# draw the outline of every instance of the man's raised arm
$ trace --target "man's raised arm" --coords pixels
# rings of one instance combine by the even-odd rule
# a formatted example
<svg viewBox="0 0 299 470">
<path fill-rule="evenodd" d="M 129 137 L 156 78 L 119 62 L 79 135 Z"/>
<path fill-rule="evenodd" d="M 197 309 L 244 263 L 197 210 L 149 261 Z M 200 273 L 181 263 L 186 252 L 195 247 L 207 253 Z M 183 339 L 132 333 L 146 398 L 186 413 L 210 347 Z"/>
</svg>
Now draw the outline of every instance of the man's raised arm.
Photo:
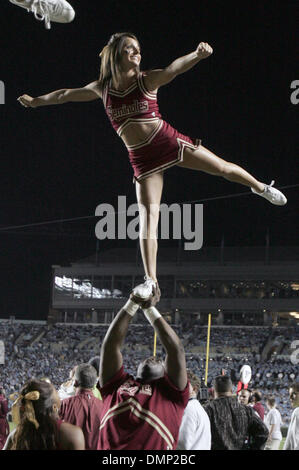
<svg viewBox="0 0 299 470">
<path fill-rule="evenodd" d="M 100 372 L 100 386 L 102 387 L 119 371 L 123 364 L 123 359 L 121 351 L 122 346 L 127 333 L 128 327 L 132 319 L 139 307 L 139 305 L 130 299 L 119 312 L 111 324 L 106 334 L 101 347 Z"/>
<path fill-rule="evenodd" d="M 171 381 L 179 390 L 184 390 L 187 384 L 187 374 L 184 348 L 181 341 L 175 332 L 160 314 L 154 306 L 149 307 L 151 308 L 143 308 L 144 313 L 149 322 L 151 323 L 167 353 L 165 361 L 165 370 Z M 155 289 L 154 300 L 158 292 Z M 155 303 L 152 300 L 152 305 Z"/>
</svg>

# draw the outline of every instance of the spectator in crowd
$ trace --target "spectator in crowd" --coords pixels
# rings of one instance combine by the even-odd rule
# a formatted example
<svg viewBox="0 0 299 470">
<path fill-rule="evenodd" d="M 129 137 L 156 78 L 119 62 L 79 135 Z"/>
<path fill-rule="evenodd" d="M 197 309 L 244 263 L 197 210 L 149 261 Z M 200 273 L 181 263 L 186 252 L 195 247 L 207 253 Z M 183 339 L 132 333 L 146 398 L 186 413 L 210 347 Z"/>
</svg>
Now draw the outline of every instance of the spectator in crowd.
<svg viewBox="0 0 299 470">
<path fill-rule="evenodd" d="M 87 362 L 90 364 L 94 367 L 97 373 L 97 381 L 93 389 L 93 393 L 95 397 L 101 400 L 102 400 L 102 398 L 99 389 L 97 385 L 98 385 L 100 365 L 100 356 L 94 356 Z"/>
<path fill-rule="evenodd" d="M 256 411 L 252 405 L 252 397 L 251 393 L 253 393 L 248 389 L 242 389 L 238 394 L 238 402 L 241 404 L 252 407 L 254 411 L 254 412 L 260 419 L 260 416 L 257 411 Z"/>
<path fill-rule="evenodd" d="M 69 380 L 61 384 L 60 388 L 58 390 L 58 394 L 61 400 L 75 395 L 74 378 L 75 373 L 77 365 L 74 367 L 73 367 L 69 374 Z"/>
<path fill-rule="evenodd" d="M 211 428 L 209 418 L 203 407 L 196 398 L 201 385 L 201 381 L 191 370 L 187 370 L 187 377 L 189 381 L 189 400 L 185 410 L 179 432 L 179 436 L 177 450 L 211 450 Z"/>
<path fill-rule="evenodd" d="M 2 386 L 0 386 L 0 450 L 2 449 L 4 445 L 9 434 L 9 425 L 7 420 L 8 406 L 8 402 L 5 395 L 5 392 Z"/>
<path fill-rule="evenodd" d="M 256 390 L 254 391 L 253 391 L 251 396 L 251 400 L 253 404 L 253 408 L 258 414 L 262 420 L 263 422 L 264 420 L 265 411 L 264 407 L 261 402 L 262 400 L 262 395 L 260 391 Z"/>
<path fill-rule="evenodd" d="M 291 421 L 289 426 L 288 431 L 283 450 L 299 450 L 299 382 L 291 384 L 289 391 L 289 395 L 292 406 L 294 410 L 291 417 Z"/>
<path fill-rule="evenodd" d="M 102 344 L 101 355 L 100 380 L 103 407 L 98 450 L 171 450 L 176 449 L 180 425 L 182 420 L 184 410 L 189 400 L 189 386 L 187 378 L 184 349 L 178 336 L 154 306 L 159 299 L 158 289 L 154 288 L 154 294 L 151 299 L 151 305 L 148 309 L 146 304 L 132 294 L 129 300 L 116 316 L 109 328 Z M 139 306 L 143 307 L 145 316 L 153 327 L 166 351 L 165 363 L 151 356 L 138 365 L 136 380 L 124 371 L 121 349 L 131 321 Z"/>
<path fill-rule="evenodd" d="M 215 391 L 213 387 L 209 388 L 208 389 L 208 398 L 209 400 L 213 400 L 215 397 Z"/>
<path fill-rule="evenodd" d="M 1 366 L 1 383 L 6 392 L 9 408 L 14 400 L 9 399 L 12 393 L 19 392 L 19 384 L 23 384 L 31 377 L 48 377 L 57 390 L 69 375 L 69 371 L 78 363 L 87 363 L 90 357 L 100 353 L 99 346 L 102 342 L 107 329 L 105 325 L 72 324 L 68 323 L 53 325 L 38 342 L 31 344 L 27 339 L 36 337 L 41 327 L 34 324 L 26 324 L 15 322 L 1 322 L 0 339 L 5 342 L 6 358 L 5 364 Z M 292 350 L 290 346 L 294 337 L 298 336 L 295 327 L 278 327 L 276 331 L 284 337 L 284 351 L 279 356 L 274 354 L 269 361 L 260 362 L 260 354 L 253 351 L 262 351 L 262 345 L 267 343 L 270 332 L 269 328 L 211 328 L 211 351 L 218 353 L 209 362 L 208 386 L 210 389 L 212 380 L 218 375 L 221 369 L 226 369 L 234 382 L 233 370 L 238 371 L 244 363 L 250 364 L 252 371 L 251 388 L 260 390 L 263 395 L 275 393 L 278 408 L 285 424 L 289 424 L 292 412 L 289 396 L 289 384 L 295 381 L 299 368 L 289 360 Z M 123 354 L 127 372 L 134 375 L 139 363 L 145 355 L 151 355 L 153 343 L 152 330 L 145 317 L 140 315 L 138 320 L 139 326 L 135 323 L 134 328 L 129 329 L 125 342 L 131 347 L 124 347 Z M 194 321 L 188 330 L 184 329 L 181 324 L 172 326 L 188 352 L 195 346 L 206 343 L 206 329 L 199 325 L 194 314 Z M 205 367 L 204 352 L 199 352 L 186 356 L 187 366 L 199 376 Z M 75 395 L 75 391 L 72 384 L 68 393 L 60 391 L 61 398 Z M 82 342 L 88 338 L 93 340 L 82 347 Z M 157 355 L 161 344 L 157 343 Z M 18 352 L 14 351 L 17 340 Z M 183 320 L 186 315 L 180 315 Z"/>
<path fill-rule="evenodd" d="M 68 423 L 63 423 L 59 418 L 58 412 L 60 405 L 60 399 L 53 385 L 36 379 L 32 379 L 24 385 L 17 400 L 13 406 L 13 412 L 16 417 L 17 426 L 9 435 L 3 450 L 84 450 L 84 435 L 80 428 Z"/>
<path fill-rule="evenodd" d="M 280 443 L 282 439 L 282 435 L 281 430 L 282 421 L 280 413 L 276 407 L 276 402 L 275 397 L 271 396 L 266 398 L 266 405 L 269 411 L 265 418 L 265 423 L 269 431 L 269 435 L 266 443 L 265 450 L 279 450 Z"/>
<path fill-rule="evenodd" d="M 60 416 L 63 421 L 79 426 L 82 430 L 85 438 L 85 450 L 97 450 L 97 446 L 99 438 L 100 417 L 102 406 L 102 402 L 94 396 L 93 391 L 98 379 L 97 373 L 94 367 L 90 364 L 81 364 L 76 367 L 74 386 L 76 390 L 76 395 L 65 399 L 61 402 Z"/>
<path fill-rule="evenodd" d="M 210 419 L 212 439 L 211 450 L 223 450 L 262 449 L 268 437 L 268 430 L 260 419 L 256 415 L 252 408 L 238 403 L 237 397 L 232 395 L 232 383 L 230 377 L 220 375 L 215 378 L 213 384 L 215 391 L 215 399 L 206 404 L 204 407 Z"/>
<path fill-rule="evenodd" d="M 250 397 L 251 397 L 251 393 L 249 389 L 242 389 L 238 394 L 238 402 L 241 404 L 245 405 L 249 405 Z"/>
</svg>

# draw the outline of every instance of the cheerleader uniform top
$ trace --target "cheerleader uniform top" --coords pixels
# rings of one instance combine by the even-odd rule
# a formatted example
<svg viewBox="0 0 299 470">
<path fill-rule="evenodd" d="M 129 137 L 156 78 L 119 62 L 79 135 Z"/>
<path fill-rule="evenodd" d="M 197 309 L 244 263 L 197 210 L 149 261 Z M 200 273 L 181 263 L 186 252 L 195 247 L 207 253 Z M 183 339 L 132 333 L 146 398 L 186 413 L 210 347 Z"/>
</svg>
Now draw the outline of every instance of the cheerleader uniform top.
<svg viewBox="0 0 299 470">
<path fill-rule="evenodd" d="M 122 91 L 115 90 L 106 85 L 103 91 L 103 102 L 105 110 L 112 125 L 115 130 L 120 137 L 130 123 L 137 123 L 160 122 L 144 141 L 130 146 L 126 146 L 129 153 L 130 162 L 134 171 L 134 180 L 138 181 L 154 173 L 160 172 L 171 166 L 172 166 L 183 160 L 183 151 L 186 146 L 195 149 L 200 145 L 201 141 L 198 139 L 193 139 L 178 132 L 162 119 L 159 109 L 156 92 L 148 91 L 144 83 L 144 74 L 142 71 L 137 78 L 126 90 Z"/>
<path fill-rule="evenodd" d="M 138 79 L 124 91 L 118 91 L 106 86 L 103 95 L 103 100 L 106 112 L 113 127 L 119 136 L 121 136 L 125 128 L 132 122 L 152 122 L 159 121 L 161 118 L 157 101 L 157 93 L 147 91 L 144 84 L 144 76 L 142 73 L 136 78 Z"/>
</svg>

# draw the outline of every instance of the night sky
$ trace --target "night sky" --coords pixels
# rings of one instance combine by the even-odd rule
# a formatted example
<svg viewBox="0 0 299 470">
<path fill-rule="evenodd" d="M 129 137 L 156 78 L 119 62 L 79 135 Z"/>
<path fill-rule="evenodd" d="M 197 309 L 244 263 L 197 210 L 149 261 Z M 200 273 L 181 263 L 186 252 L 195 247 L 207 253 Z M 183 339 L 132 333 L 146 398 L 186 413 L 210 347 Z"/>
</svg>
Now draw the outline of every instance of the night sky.
<svg viewBox="0 0 299 470">
<path fill-rule="evenodd" d="M 298 79 L 298 40 L 296 6 L 298 1 L 243 1 L 239 3 L 210 0 L 194 2 L 132 0 L 126 1 L 70 0 L 77 14 L 72 24 L 53 24 L 49 31 L 30 14 L 6 0 L 2 0 L 0 8 L 1 54 L 0 79 L 5 85 L 5 104 L 0 106 L 1 131 L 0 270 L 0 318 L 15 314 L 18 318 L 45 319 L 48 313 L 52 264 L 62 265 L 90 255 L 95 251 L 96 241 L 94 230 L 97 218 L 19 228 L 15 227 L 41 222 L 93 216 L 98 203 L 109 203 L 117 207 L 117 195 L 128 195 L 128 205 L 135 202 L 135 188 L 132 182 L 132 172 L 124 145 L 109 123 L 100 100 L 88 103 L 72 103 L 26 110 L 15 100 L 23 93 L 36 96 L 61 88 L 77 88 L 97 79 L 99 72 L 99 53 L 113 32 L 132 31 L 139 38 L 142 50 L 142 70 L 165 67 L 173 60 L 194 50 L 201 41 L 210 43 L 214 50 L 213 55 L 159 90 L 159 105 L 163 118 L 181 132 L 203 140 L 203 145 L 221 157 L 244 167 L 260 180 L 269 183 L 274 179 L 277 187 L 290 187 L 284 190 L 289 202 L 285 207 L 277 207 L 252 194 L 246 188 L 219 178 L 176 167 L 169 169 L 165 174 L 163 202 L 168 203 L 209 199 L 220 195 L 229 197 L 204 203 L 204 246 L 218 246 L 223 235 L 226 246 L 264 245 L 266 233 L 269 229 L 271 245 L 298 245 L 298 239 L 298 137 L 298 106 L 291 103 L 291 83 Z M 137 242 L 115 241 L 102 241 L 99 246 L 100 251 L 117 246 L 131 246 Z M 247 193 L 238 197 L 231 197 L 240 193 Z"/>
</svg>

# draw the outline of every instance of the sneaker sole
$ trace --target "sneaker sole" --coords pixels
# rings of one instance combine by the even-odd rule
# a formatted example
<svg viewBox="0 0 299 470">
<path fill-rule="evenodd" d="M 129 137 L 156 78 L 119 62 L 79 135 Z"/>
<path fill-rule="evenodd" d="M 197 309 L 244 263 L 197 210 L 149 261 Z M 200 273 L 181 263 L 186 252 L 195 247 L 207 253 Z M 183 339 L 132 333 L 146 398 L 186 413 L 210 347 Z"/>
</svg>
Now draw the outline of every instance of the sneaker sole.
<svg viewBox="0 0 299 470">
<path fill-rule="evenodd" d="M 286 205 L 287 203 L 287 198 L 278 190 L 281 194 L 283 198 L 283 200 L 279 202 L 274 202 L 269 199 L 265 196 L 264 197 L 263 193 L 259 193 L 252 188 L 251 189 L 252 193 L 257 195 L 265 199 L 269 202 L 273 204 L 273 205 L 282 206 Z"/>
<path fill-rule="evenodd" d="M 52 16 L 50 13 L 49 18 L 50 22 L 63 23 L 68 23 L 72 22 L 75 16 L 75 12 L 71 5 L 67 4 L 63 9 L 62 13 L 57 16 Z M 28 7 L 13 0 L 9 0 L 11 3 L 17 6 L 21 7 L 29 12 L 30 12 L 34 13 Z M 43 16 L 42 12 L 37 11 L 37 15 Z"/>
</svg>

